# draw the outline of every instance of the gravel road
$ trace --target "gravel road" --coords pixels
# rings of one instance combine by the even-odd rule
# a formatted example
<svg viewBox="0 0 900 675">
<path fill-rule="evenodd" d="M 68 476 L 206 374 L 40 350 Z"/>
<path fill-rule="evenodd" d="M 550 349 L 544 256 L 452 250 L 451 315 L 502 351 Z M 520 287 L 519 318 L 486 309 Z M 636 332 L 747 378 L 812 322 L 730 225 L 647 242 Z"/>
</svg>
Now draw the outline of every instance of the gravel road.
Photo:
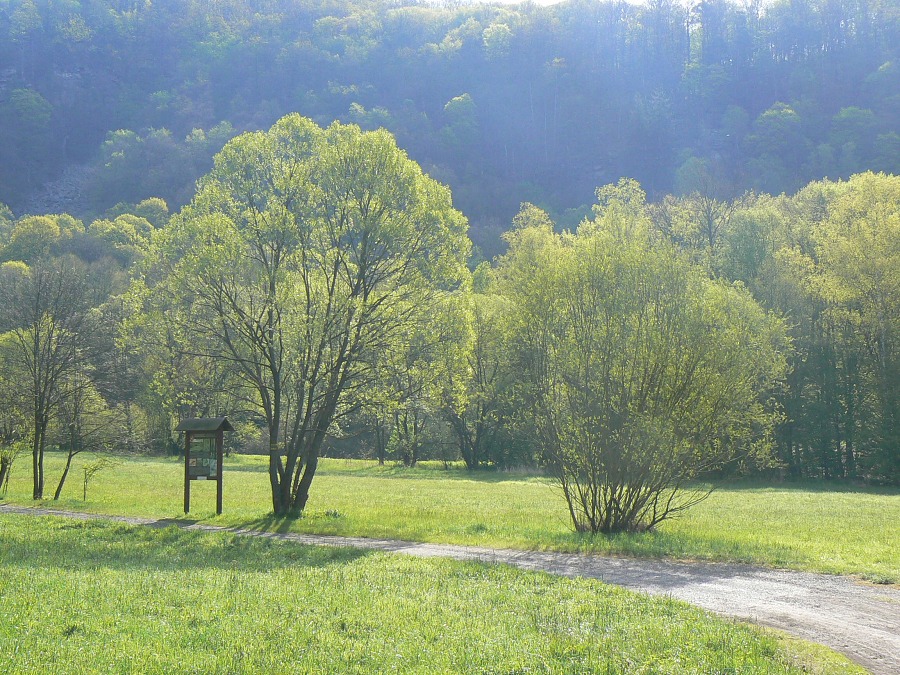
<svg viewBox="0 0 900 675">
<path fill-rule="evenodd" d="M 271 533 L 192 524 L 188 521 L 116 517 L 0 505 L 0 513 L 62 516 L 85 519 L 101 519 L 158 527 L 173 525 L 204 531 L 224 531 L 289 540 L 312 545 L 345 546 L 425 557 L 443 557 L 462 560 L 509 564 L 520 568 L 572 577 L 594 578 L 633 590 L 677 598 L 716 613 L 779 629 L 803 639 L 826 645 L 844 654 L 876 675 L 900 675 L 900 587 L 868 585 L 845 577 L 758 568 L 746 565 L 635 559 L 587 555 L 495 549 L 360 538 Z"/>
</svg>

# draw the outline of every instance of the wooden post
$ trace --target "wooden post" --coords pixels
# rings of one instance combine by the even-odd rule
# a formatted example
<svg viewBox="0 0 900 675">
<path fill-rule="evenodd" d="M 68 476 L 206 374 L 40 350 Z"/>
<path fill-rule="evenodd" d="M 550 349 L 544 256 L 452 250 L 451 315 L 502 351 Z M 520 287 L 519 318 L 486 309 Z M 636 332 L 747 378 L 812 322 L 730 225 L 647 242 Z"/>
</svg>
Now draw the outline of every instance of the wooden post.
<svg viewBox="0 0 900 675">
<path fill-rule="evenodd" d="M 223 508 L 223 448 L 224 444 L 223 440 L 224 434 L 220 429 L 216 434 L 217 478 L 216 476 L 217 486 L 217 502 L 216 511 L 217 515 L 221 515 Z"/>
<path fill-rule="evenodd" d="M 190 510 L 190 482 L 189 469 L 190 455 L 191 431 L 185 431 L 185 456 L 184 479 L 184 510 L 185 514 L 188 514 Z"/>
</svg>

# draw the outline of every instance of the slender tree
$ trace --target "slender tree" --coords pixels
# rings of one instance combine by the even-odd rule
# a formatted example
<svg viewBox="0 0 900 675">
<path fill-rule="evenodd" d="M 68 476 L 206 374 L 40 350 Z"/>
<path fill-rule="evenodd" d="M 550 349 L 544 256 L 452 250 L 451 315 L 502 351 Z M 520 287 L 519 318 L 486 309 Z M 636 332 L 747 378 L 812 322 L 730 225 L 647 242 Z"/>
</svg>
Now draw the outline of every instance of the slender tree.
<svg viewBox="0 0 900 675">
<path fill-rule="evenodd" d="M 30 267 L 6 268 L 0 280 L 0 303 L 3 326 L 14 336 L 5 357 L 14 360 L 27 375 L 25 383 L 31 400 L 30 418 L 32 449 L 33 499 L 42 499 L 44 490 L 44 457 L 50 423 L 64 398 L 63 383 L 80 357 L 86 335 L 87 321 L 91 303 L 86 266 L 74 257 L 38 261 Z"/>
<path fill-rule="evenodd" d="M 450 370 L 446 373 L 443 400 L 443 413 L 457 442 L 460 455 L 468 469 L 477 469 L 487 464 L 502 465 L 512 449 L 503 434 L 504 389 L 509 386 L 512 377 L 506 360 L 507 348 L 502 328 L 505 310 L 509 309 L 501 296 L 488 292 L 471 294 L 469 318 L 471 346 L 463 352 L 464 366 Z"/>
</svg>

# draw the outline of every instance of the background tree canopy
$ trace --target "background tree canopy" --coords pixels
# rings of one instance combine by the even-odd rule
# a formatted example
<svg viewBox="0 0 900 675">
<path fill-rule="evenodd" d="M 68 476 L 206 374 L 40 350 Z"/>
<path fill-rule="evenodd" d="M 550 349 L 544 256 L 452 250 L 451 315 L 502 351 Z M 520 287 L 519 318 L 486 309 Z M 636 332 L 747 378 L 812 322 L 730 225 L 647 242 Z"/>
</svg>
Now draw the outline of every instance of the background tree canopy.
<svg viewBox="0 0 900 675">
<path fill-rule="evenodd" d="M 229 412 L 238 428 L 233 447 L 269 454 L 274 511 L 302 508 L 320 453 L 404 461 L 462 459 L 470 469 L 541 463 L 581 482 L 585 466 L 567 474 L 572 448 L 603 450 L 589 461 L 614 486 L 614 453 L 654 467 L 658 450 L 693 459 L 687 471 L 668 476 L 677 486 L 698 472 L 763 472 L 793 478 L 900 482 L 898 178 L 900 151 L 900 16 L 891 0 L 781 0 L 760 4 L 707 0 L 690 8 L 665 0 L 640 5 L 574 0 L 547 7 L 366 2 L 141 2 L 10 0 L 0 3 L 0 202 L 0 254 L 0 339 L 0 385 L 7 393 L 27 379 L 47 393 L 39 407 L 12 393 L 0 421 L 1 473 L 30 443 L 38 494 L 43 448 L 109 447 L 113 441 L 83 422 L 87 416 L 120 426 L 119 447 L 172 452 L 178 419 Z M 24 309 L 38 279 L 76 296 L 28 316 Z M 617 529 L 620 514 L 608 507 L 572 511 L 579 528 Z M 663 492 L 640 493 L 629 528 L 654 523 Z M 49 380 L 36 368 L 28 343 L 53 356 Z M 605 503 L 566 478 L 577 503 Z"/>
<path fill-rule="evenodd" d="M 190 201 L 193 181 L 210 169 L 212 156 L 238 131 L 266 128 L 284 114 L 297 111 L 325 127 L 336 119 L 373 129 L 384 126 L 426 171 L 452 188 L 458 205 L 471 219 L 474 239 L 490 256 L 499 251 L 499 235 L 524 200 L 538 204 L 567 226 L 576 225 L 597 186 L 628 176 L 637 179 L 654 200 L 669 192 L 696 189 L 678 181 L 679 170 L 702 162 L 716 178 L 717 198 L 731 198 L 750 188 L 776 194 L 795 191 L 812 180 L 847 177 L 862 170 L 900 171 L 900 14 L 891 0 L 780 0 L 763 4 L 708 0 L 690 7 L 668 0 L 636 5 L 588 0 L 564 2 L 549 7 L 434 4 L 399 2 L 142 2 L 10 0 L 0 7 L 0 198 L 18 213 L 64 211 L 88 220 L 117 203 L 160 197 L 176 208 Z"/>
<path fill-rule="evenodd" d="M 325 130 L 294 114 L 268 131 L 241 135 L 226 146 L 191 204 L 171 219 L 161 199 L 121 205 L 87 226 L 66 213 L 3 219 L 7 244 L 0 249 L 0 380 L 6 406 L 0 419 L 0 446 L 5 474 L 26 443 L 33 447 L 37 494 L 42 490 L 41 449 L 58 447 L 71 457 L 87 447 L 178 452 L 172 429 L 185 417 L 230 414 L 239 430 L 231 446 L 272 458 L 273 508 L 280 512 L 300 508 L 320 454 L 402 461 L 462 459 L 469 469 L 542 464 L 564 480 L 577 528 L 606 530 L 647 527 L 701 495 L 678 491 L 691 478 L 743 474 L 898 483 L 897 417 L 900 178 L 872 173 L 810 184 L 792 196 L 745 195 L 732 201 L 696 194 L 650 203 L 631 179 L 598 189 L 594 215 L 571 234 L 535 205 L 523 204 L 507 236 L 510 252 L 467 273 L 465 219 L 450 206 L 449 191 L 423 175 L 386 134 L 336 124 Z"/>
</svg>

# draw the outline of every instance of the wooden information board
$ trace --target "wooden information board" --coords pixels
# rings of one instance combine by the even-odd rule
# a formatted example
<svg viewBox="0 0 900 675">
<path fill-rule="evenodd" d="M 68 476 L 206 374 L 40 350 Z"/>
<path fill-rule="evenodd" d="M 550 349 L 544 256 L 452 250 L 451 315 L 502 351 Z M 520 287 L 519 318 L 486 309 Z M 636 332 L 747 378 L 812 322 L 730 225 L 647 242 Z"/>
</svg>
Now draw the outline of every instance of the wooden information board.
<svg viewBox="0 0 900 675">
<path fill-rule="evenodd" d="M 185 437 L 184 510 L 186 514 L 190 512 L 190 482 L 196 480 L 214 480 L 217 484 L 217 500 L 216 513 L 221 515 L 223 502 L 223 484 L 222 475 L 224 436 L 224 431 L 233 431 L 233 428 L 225 417 L 219 418 L 199 418 L 185 420 L 178 425 L 175 431 L 184 431 Z"/>
</svg>

